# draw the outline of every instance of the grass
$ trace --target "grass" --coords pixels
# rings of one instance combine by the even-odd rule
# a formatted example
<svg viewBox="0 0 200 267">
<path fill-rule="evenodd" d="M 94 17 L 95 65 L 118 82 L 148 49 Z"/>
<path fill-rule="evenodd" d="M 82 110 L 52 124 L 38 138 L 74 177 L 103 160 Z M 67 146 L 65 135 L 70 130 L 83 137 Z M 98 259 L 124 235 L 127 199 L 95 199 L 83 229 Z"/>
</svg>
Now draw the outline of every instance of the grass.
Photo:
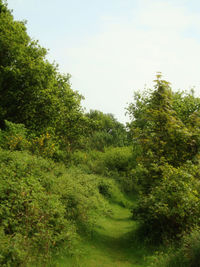
<svg viewBox="0 0 200 267">
<path fill-rule="evenodd" d="M 109 203 L 111 212 L 109 216 L 105 216 L 99 217 L 97 225 L 93 233 L 92 238 L 82 240 L 82 247 L 84 247 L 84 256 L 77 258 L 64 258 L 59 260 L 54 266 L 61 267 L 110 267 L 114 266 L 123 267 L 145 267 L 150 266 L 150 262 L 152 253 L 149 249 L 136 238 L 136 231 L 138 226 L 136 222 L 131 219 L 131 213 L 129 209 L 125 208 L 113 203 Z"/>
</svg>

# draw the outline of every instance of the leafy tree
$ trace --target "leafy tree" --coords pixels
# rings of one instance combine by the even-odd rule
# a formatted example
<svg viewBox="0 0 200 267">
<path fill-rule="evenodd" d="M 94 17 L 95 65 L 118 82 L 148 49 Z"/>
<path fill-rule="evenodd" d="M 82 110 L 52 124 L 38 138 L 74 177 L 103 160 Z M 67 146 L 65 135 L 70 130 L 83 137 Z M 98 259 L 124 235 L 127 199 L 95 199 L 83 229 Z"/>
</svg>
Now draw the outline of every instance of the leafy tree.
<svg viewBox="0 0 200 267">
<path fill-rule="evenodd" d="M 80 105 L 82 97 L 76 92 L 71 89 L 70 79 L 70 75 L 63 75 L 59 73 L 58 66 L 49 62 L 46 58 L 47 50 L 40 46 L 38 42 L 31 39 L 26 32 L 26 26 L 24 22 L 14 20 L 12 15 L 5 4 L 0 0 L 0 124 L 2 128 L 5 119 L 16 123 L 23 123 L 29 129 L 38 133 L 42 133 L 46 131 L 50 131 L 57 135 L 67 145 L 75 144 L 82 134 L 81 122 L 84 121 L 82 109 Z"/>
<path fill-rule="evenodd" d="M 172 109 L 176 112 L 176 116 L 185 124 L 189 125 L 191 122 L 191 115 L 195 113 L 197 114 L 199 112 L 200 108 L 200 98 L 194 96 L 194 92 L 192 88 L 192 90 L 188 92 L 187 91 L 183 91 L 171 92 L 171 105 Z M 135 92 L 134 96 L 134 100 L 127 108 L 127 112 L 130 118 L 131 122 L 127 124 L 129 131 L 130 136 L 133 138 L 133 134 L 134 130 L 138 127 L 142 129 L 146 124 L 146 120 L 144 116 L 148 109 L 150 104 L 153 91 L 152 89 L 147 89 L 142 92 L 139 91 Z"/>
<path fill-rule="evenodd" d="M 178 117 L 180 118 L 183 123 L 188 124 L 190 123 L 190 117 L 194 112 L 198 112 L 200 109 L 200 98 L 194 96 L 194 91 L 193 88 L 190 92 L 182 91 L 174 92 L 173 95 L 173 105 L 172 103 L 173 108 L 177 113 Z"/>
<path fill-rule="evenodd" d="M 140 186 L 141 190 L 141 196 L 137 206 L 133 211 L 134 217 L 141 221 L 145 234 L 149 233 L 158 242 L 181 235 L 185 231 L 190 231 L 195 225 L 199 225 L 199 202 L 198 198 L 199 190 L 199 153 L 200 141 L 199 137 L 200 121 L 200 117 L 198 111 L 198 101 L 192 96 L 185 98 L 184 106 L 178 105 L 182 96 L 173 94 L 171 89 L 169 83 L 161 79 L 161 75 L 158 75 L 155 81 L 155 89 L 149 93 L 148 97 L 137 97 L 135 103 L 129 105 L 129 112 L 133 119 L 129 127 L 132 132 L 134 148 L 134 155 L 136 162 L 132 171 L 133 176 Z"/>
<path fill-rule="evenodd" d="M 169 83 L 161 79 L 161 75 L 158 75 L 155 83 L 155 90 L 150 92 L 148 97 L 137 95 L 135 104 L 130 104 L 128 108 L 130 116 L 134 117 L 133 121 L 130 123 L 129 127 L 132 132 L 134 146 L 137 151 L 135 155 L 138 164 L 142 165 L 144 169 L 142 170 L 148 170 L 142 178 L 143 182 L 145 181 L 147 188 L 151 187 L 153 183 L 156 179 L 160 179 L 161 175 L 160 166 L 166 163 L 170 164 L 175 167 L 178 167 L 188 160 L 193 160 L 197 154 L 199 147 L 199 117 L 197 113 L 192 113 L 190 116 L 190 124 L 194 121 L 193 126 L 188 124 L 186 125 L 179 117 L 173 107 L 174 102 L 173 99 L 173 95 Z M 181 114 L 182 108 L 181 110 L 179 114 Z"/>
<path fill-rule="evenodd" d="M 98 149 L 99 150 L 104 150 L 104 147 L 112 146 L 116 147 L 117 146 L 122 146 L 127 145 L 127 132 L 123 124 L 117 121 L 113 115 L 111 114 L 104 114 L 103 112 L 96 110 L 90 110 L 90 112 L 86 114 L 86 117 L 89 118 L 89 124 L 90 122 L 89 131 L 89 138 L 88 143 L 89 147 Z"/>
</svg>

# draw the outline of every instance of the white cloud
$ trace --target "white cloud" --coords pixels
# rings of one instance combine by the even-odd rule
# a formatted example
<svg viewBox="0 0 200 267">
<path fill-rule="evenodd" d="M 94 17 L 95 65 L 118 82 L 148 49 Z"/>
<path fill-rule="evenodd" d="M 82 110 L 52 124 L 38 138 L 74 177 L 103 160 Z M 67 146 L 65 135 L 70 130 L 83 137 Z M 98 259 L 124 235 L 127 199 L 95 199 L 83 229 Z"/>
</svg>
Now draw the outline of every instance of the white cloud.
<svg viewBox="0 0 200 267">
<path fill-rule="evenodd" d="M 152 81 L 157 71 L 161 71 L 166 79 L 172 82 L 173 87 L 185 89 L 191 86 L 195 85 L 200 88 L 200 70 L 199 66 L 200 58 L 200 43 L 198 39 L 186 37 L 185 31 L 195 26 L 199 31 L 200 21 L 197 15 L 192 14 L 182 6 L 178 6 L 166 1 L 140 0 L 140 4 L 135 16 L 128 20 L 120 18 L 103 18 L 102 25 L 102 31 L 72 48 L 63 49 L 59 50 L 69 63 L 63 66 L 73 74 L 72 84 L 86 97 L 86 106 L 93 109 L 99 109 L 105 112 L 110 112 L 115 114 L 120 120 L 124 121 L 124 110 L 127 102 L 130 102 L 134 90 L 145 88 L 144 85 L 152 86 Z"/>
</svg>

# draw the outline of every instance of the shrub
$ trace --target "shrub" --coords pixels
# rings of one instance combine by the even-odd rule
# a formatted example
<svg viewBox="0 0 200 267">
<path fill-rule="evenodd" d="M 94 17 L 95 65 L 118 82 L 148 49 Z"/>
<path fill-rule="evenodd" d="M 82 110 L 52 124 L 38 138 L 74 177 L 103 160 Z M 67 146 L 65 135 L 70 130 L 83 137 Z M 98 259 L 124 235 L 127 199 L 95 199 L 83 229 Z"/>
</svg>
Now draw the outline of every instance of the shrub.
<svg viewBox="0 0 200 267">
<path fill-rule="evenodd" d="M 156 259 L 156 263 L 152 265 L 154 266 L 171 267 L 195 267 L 200 266 L 200 229 L 198 228 L 194 228 L 191 232 L 191 233 L 184 235 L 184 236 L 180 243 L 178 247 L 173 247 L 172 249 L 168 250 L 168 252 L 161 255 Z"/>
<path fill-rule="evenodd" d="M 53 188 L 56 177 L 53 168 L 52 163 L 49 163 L 43 159 L 31 156 L 24 152 L 11 152 L 0 150 L 0 198 L 1 202 L 0 211 L 0 226 L 2 234 L 0 243 L 6 243 L 7 245 L 0 253 L 0 263 L 15 266 L 25 261 L 32 261 L 38 254 L 37 258 L 43 254 L 48 258 L 51 254 L 51 249 L 64 241 L 69 250 L 72 244 L 72 236 L 74 236 L 75 230 L 73 223 L 68 220 L 65 215 L 66 211 L 64 206 L 60 200 L 58 195 Z"/>
<path fill-rule="evenodd" d="M 122 190 L 126 192 L 138 192 L 137 181 L 133 168 L 134 164 L 134 158 L 132 152 L 132 148 L 130 147 L 117 147 L 115 148 L 109 148 L 104 151 L 106 152 L 102 154 L 101 161 L 101 165 L 99 164 L 103 170 L 102 174 L 106 176 L 113 177 L 119 183 Z"/>
<path fill-rule="evenodd" d="M 27 134 L 27 130 L 23 124 L 16 124 L 5 120 L 5 129 L 4 131 L 0 130 L 0 147 L 5 148 L 3 149 L 18 150 L 23 150 L 28 148 L 28 142 L 26 138 Z"/>
<path fill-rule="evenodd" d="M 66 247 L 68 253 L 75 253 L 74 244 L 78 237 L 77 231 L 83 229 L 88 232 L 92 231 L 98 212 L 106 212 L 106 205 L 104 200 L 98 189 L 97 180 L 96 175 L 86 175 L 82 171 L 74 169 L 66 169 L 63 165 L 54 163 L 54 162 L 43 158 L 31 155 L 26 152 L 15 151 L 15 152 L 0 150 L 0 199 L 1 203 L 0 210 L 0 266 L 17 266 L 31 263 L 37 260 L 46 261 L 50 258 L 52 253 L 64 246 Z"/>
<path fill-rule="evenodd" d="M 103 155 L 103 160 L 106 172 L 110 175 L 112 176 L 112 174 L 116 175 L 116 174 L 124 176 L 126 176 L 132 165 L 132 148 L 128 147 L 117 147 L 115 148 L 110 148 L 106 149 L 104 154 Z"/>
<path fill-rule="evenodd" d="M 101 152 L 93 150 L 88 152 L 77 151 L 73 154 L 72 159 L 73 164 L 78 165 L 87 165 L 90 170 L 95 173 L 105 175 L 112 176 L 116 175 L 118 176 L 122 175 L 125 176 L 128 172 L 130 169 L 132 165 L 132 148 L 130 147 L 117 147 L 113 148 L 109 148 L 105 149 L 105 152 Z"/>
<path fill-rule="evenodd" d="M 133 211 L 133 216 L 141 221 L 146 232 L 150 234 L 157 242 L 176 237 L 185 231 L 189 231 L 197 224 L 199 224 L 200 212 L 199 187 L 198 181 L 188 172 L 181 168 L 175 168 L 167 164 L 162 167 L 163 174 L 160 184 L 154 187 L 148 195 L 143 195 L 139 201 L 139 205 Z"/>
<path fill-rule="evenodd" d="M 55 153 L 58 148 L 58 146 L 53 139 L 55 139 L 47 132 L 43 134 L 42 134 L 39 136 L 35 136 L 31 138 L 28 139 L 30 139 L 29 146 L 29 150 L 34 154 L 39 155 L 43 157 L 47 157 L 51 158 L 53 157 Z"/>
<path fill-rule="evenodd" d="M 120 183 L 122 190 L 129 192 L 133 191 L 137 191 L 137 182 L 135 174 L 132 168 L 134 159 L 132 155 L 132 147 L 114 147 L 116 148 L 109 147 L 103 152 L 92 150 L 87 152 L 79 151 L 74 152 L 71 158 L 73 165 L 78 166 L 84 171 L 89 174 L 94 173 L 107 177 L 111 177 Z"/>
<path fill-rule="evenodd" d="M 58 178 L 55 186 L 56 190 L 59 194 L 61 202 L 65 207 L 66 215 L 69 220 L 73 220 L 79 230 L 83 230 L 88 232 L 92 231 L 96 221 L 97 215 L 102 212 L 106 212 L 106 208 L 107 209 L 105 200 L 99 192 L 98 187 L 98 177 L 95 175 L 86 175 L 83 171 L 76 168 L 71 168 Z"/>
<path fill-rule="evenodd" d="M 113 178 L 98 177 L 97 180 L 99 192 L 108 199 L 124 207 L 127 206 L 129 206 L 129 202 L 127 200 L 124 196 L 115 180 L 111 179 Z"/>
</svg>

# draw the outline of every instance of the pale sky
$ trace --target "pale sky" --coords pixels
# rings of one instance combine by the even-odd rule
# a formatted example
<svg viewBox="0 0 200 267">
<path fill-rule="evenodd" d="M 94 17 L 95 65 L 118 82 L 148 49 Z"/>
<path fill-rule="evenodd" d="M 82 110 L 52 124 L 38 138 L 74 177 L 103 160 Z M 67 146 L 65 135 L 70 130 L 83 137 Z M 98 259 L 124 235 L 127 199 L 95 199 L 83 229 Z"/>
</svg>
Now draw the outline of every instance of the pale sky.
<svg viewBox="0 0 200 267">
<path fill-rule="evenodd" d="M 107 113 L 112 113 L 119 121 L 124 122 L 128 120 L 125 116 L 125 108 L 132 99 L 134 91 L 148 87 L 152 87 L 152 82 L 155 78 L 155 74 L 159 71 L 163 73 L 163 77 L 172 84 L 172 89 L 189 89 L 194 86 L 196 95 L 200 96 L 200 0 L 55 0 L 7 0 L 9 9 L 13 9 L 15 19 L 28 21 L 27 26 L 28 32 L 31 37 L 38 40 L 42 46 L 49 49 L 48 60 L 58 62 L 61 73 L 71 73 L 72 88 L 79 91 L 85 98 L 82 104 L 87 109 L 97 109 Z"/>
</svg>

